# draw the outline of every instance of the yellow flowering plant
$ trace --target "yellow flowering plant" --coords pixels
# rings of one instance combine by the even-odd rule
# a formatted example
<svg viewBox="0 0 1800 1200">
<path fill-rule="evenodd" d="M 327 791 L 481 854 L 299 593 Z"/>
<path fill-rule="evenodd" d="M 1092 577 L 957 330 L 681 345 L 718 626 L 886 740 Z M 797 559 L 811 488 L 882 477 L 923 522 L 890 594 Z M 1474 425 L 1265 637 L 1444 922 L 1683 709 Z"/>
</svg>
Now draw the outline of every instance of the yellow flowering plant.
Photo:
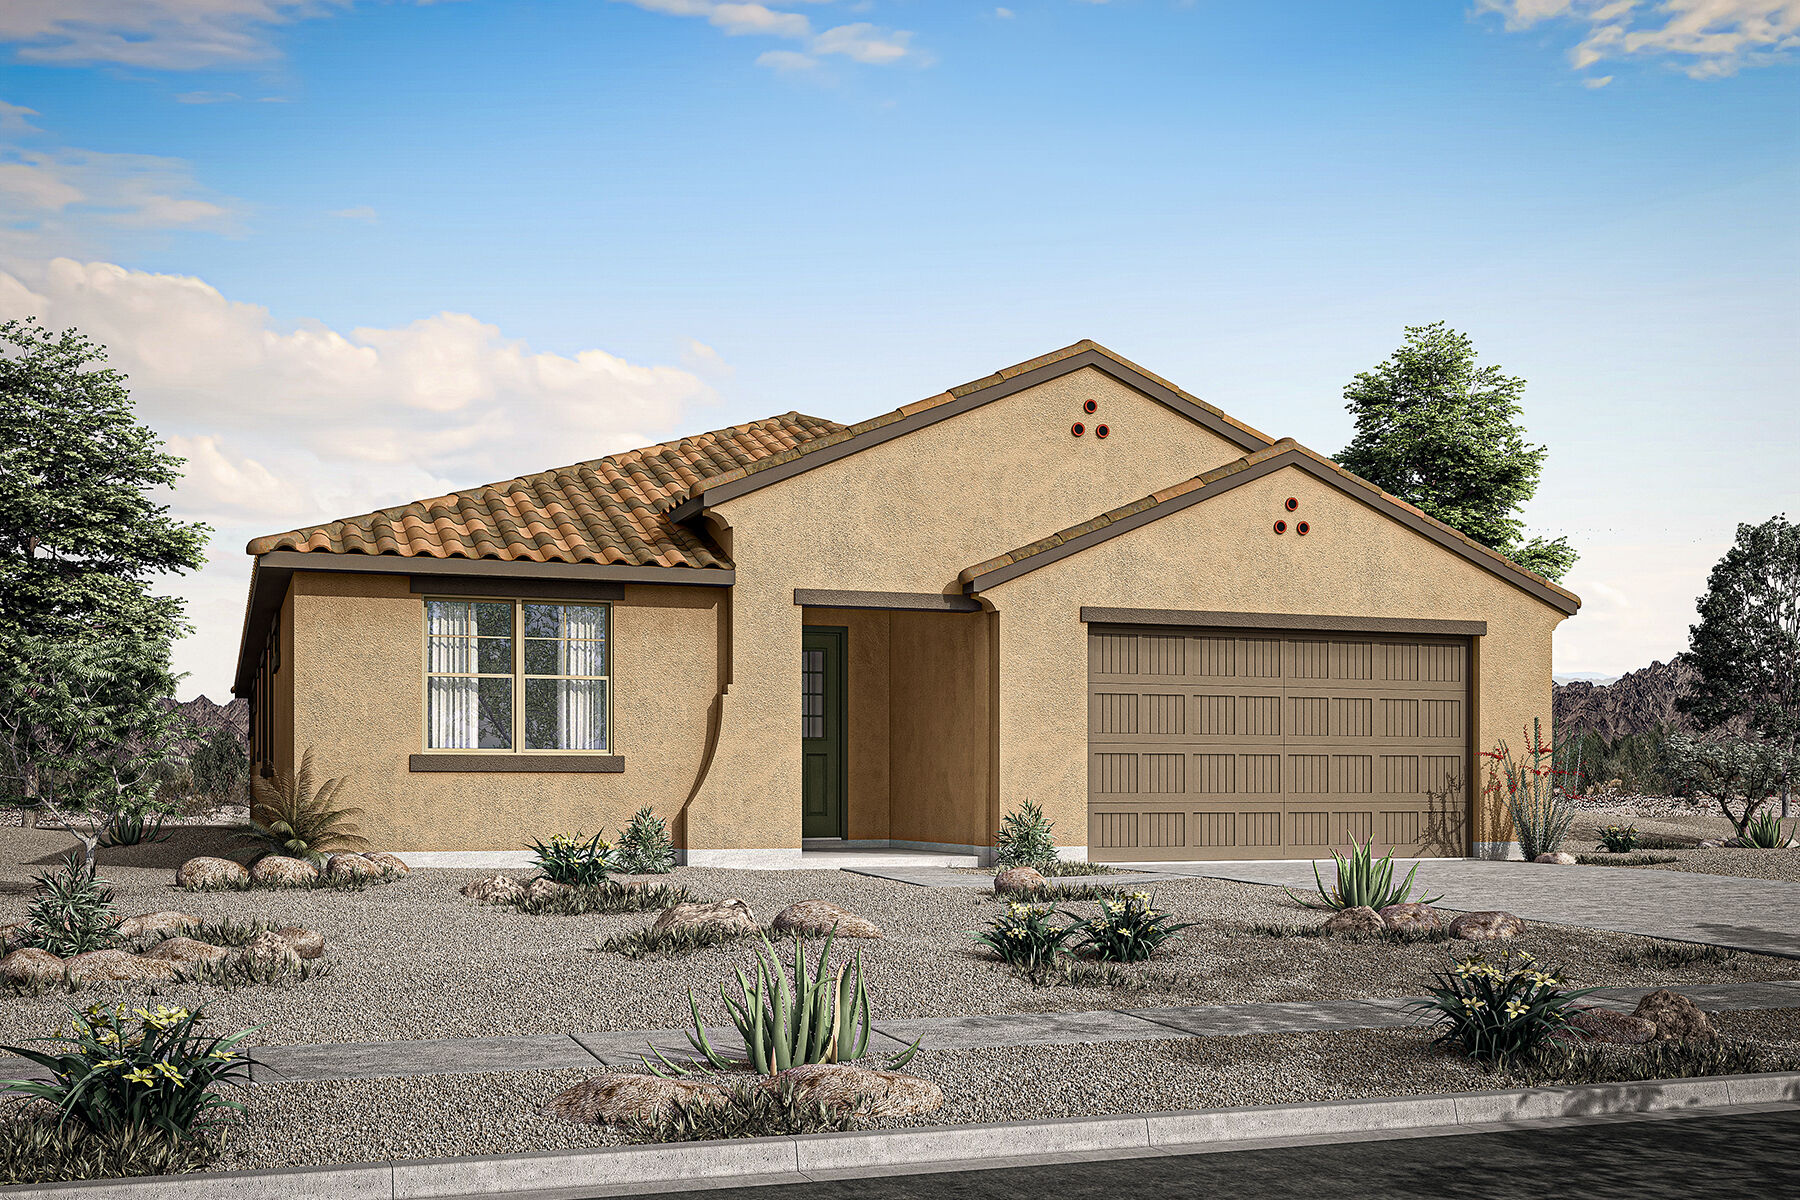
<svg viewBox="0 0 1800 1200">
<path fill-rule="evenodd" d="M 1560 969 L 1542 970 L 1529 952 L 1504 950 L 1496 961 L 1481 953 L 1456 961 L 1435 976 L 1429 999 L 1412 1002 L 1414 1007 L 1439 1026 L 1438 1042 L 1456 1047 L 1477 1060 L 1492 1065 L 1510 1062 L 1519 1056 L 1536 1052 L 1548 1039 L 1569 1026 L 1568 1018 L 1576 1009 L 1575 1002 L 1597 989 L 1567 990 Z"/>
<path fill-rule="evenodd" d="M 1081 939 L 1079 947 L 1098 959 L 1115 962 L 1138 962 L 1150 959 L 1165 942 L 1193 924 L 1172 922 L 1168 911 L 1156 908 L 1153 894 L 1140 891 L 1112 901 L 1102 901 L 1100 914 L 1080 924 L 1076 930 Z"/>
<path fill-rule="evenodd" d="M 988 929 L 973 934 L 974 940 L 992 950 L 1001 961 L 1031 979 L 1042 978 L 1054 969 L 1060 957 L 1067 953 L 1066 942 L 1079 930 L 1080 922 L 1057 914 L 1051 905 L 1015 902 L 1009 904 L 1006 911 L 991 922 Z"/>
<path fill-rule="evenodd" d="M 110 1008 L 98 1004 L 72 1011 L 74 1019 L 68 1031 L 38 1041 L 56 1048 L 41 1050 L 10 1046 L 0 1047 L 45 1069 L 50 1079 L 0 1081 L 0 1090 L 56 1104 L 63 1122 L 73 1118 L 91 1131 L 109 1135 L 148 1128 L 182 1140 L 210 1131 L 227 1112 L 242 1112 L 245 1106 L 216 1092 L 215 1087 L 247 1085 L 251 1061 L 238 1047 L 255 1029 L 211 1037 L 199 1030 L 201 1011 L 163 1005 L 131 1009 L 123 1003 Z"/>
</svg>

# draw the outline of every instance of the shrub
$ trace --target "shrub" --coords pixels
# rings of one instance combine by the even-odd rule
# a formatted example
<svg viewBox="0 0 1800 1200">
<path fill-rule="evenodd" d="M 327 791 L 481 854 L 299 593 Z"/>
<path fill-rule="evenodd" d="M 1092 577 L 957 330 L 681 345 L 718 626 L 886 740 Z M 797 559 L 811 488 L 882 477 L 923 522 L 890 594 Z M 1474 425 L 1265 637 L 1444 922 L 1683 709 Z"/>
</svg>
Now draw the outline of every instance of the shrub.
<svg viewBox="0 0 1800 1200">
<path fill-rule="evenodd" d="M 111 814 L 100 831 L 98 844 L 100 848 L 131 846 L 164 842 L 173 836 L 173 831 L 165 831 L 166 814 L 141 808 L 127 810 L 122 809 Z"/>
<path fill-rule="evenodd" d="M 1641 946 L 1635 945 L 1628 946 L 1616 953 L 1619 964 L 1629 969 L 1648 967 L 1661 969 L 1678 968 L 1699 964 L 1716 965 L 1728 962 L 1737 957 L 1737 952 L 1720 946 L 1705 944 L 1653 942 Z"/>
<path fill-rule="evenodd" d="M 116 1135 L 129 1130 L 151 1130 L 179 1139 L 215 1129 L 224 1111 L 243 1112 L 245 1106 L 212 1091 L 216 1085 L 242 1086 L 249 1081 L 249 1062 L 235 1048 L 255 1030 L 249 1029 L 221 1037 L 204 1037 L 197 1028 L 201 1011 L 163 1007 L 129 1010 L 122 1003 L 110 1010 L 96 1004 L 75 1013 L 69 1033 L 37 1041 L 62 1045 L 61 1051 L 38 1051 L 9 1045 L 3 1048 L 49 1071 L 50 1081 L 8 1081 L 6 1090 L 54 1104 L 65 1119 L 74 1118 L 93 1132 Z"/>
<path fill-rule="evenodd" d="M 1800 1070 L 1800 1055 L 1736 1039 L 1713 1038 L 1660 1041 L 1629 1047 L 1557 1038 L 1541 1046 L 1534 1054 L 1521 1058 L 1513 1068 L 1522 1081 L 1535 1086 L 1547 1083 L 1577 1084 L 1686 1078 Z"/>
<path fill-rule="evenodd" d="M 974 940 L 990 948 L 1004 964 L 1033 981 L 1053 969 L 1060 957 L 1067 953 L 1065 943 L 1078 932 L 1079 922 L 1062 919 L 1049 904 L 1010 903 L 1005 913 L 993 919 L 987 930 L 973 934 Z"/>
<path fill-rule="evenodd" d="M 214 804 L 240 801 L 249 777 L 249 762 L 243 741 L 235 729 L 220 725 L 212 730 L 191 757 L 190 765 L 193 793 Z"/>
<path fill-rule="evenodd" d="M 660 883 L 629 886 L 609 881 L 596 887 L 576 887 L 556 894 L 536 896 L 523 895 L 509 902 L 522 913 L 530 915 L 583 915 L 595 913 L 631 913 L 663 910 L 696 898 L 685 886 Z"/>
<path fill-rule="evenodd" d="M 1438 1043 L 1457 1047 L 1476 1060 L 1492 1065 L 1509 1063 L 1521 1055 L 1535 1052 L 1551 1035 L 1566 1028 L 1575 1001 L 1599 989 L 1565 990 L 1559 971 L 1539 971 L 1532 956 L 1522 951 L 1504 951 L 1497 963 L 1479 952 L 1434 975 L 1430 999 L 1411 1002 L 1411 1006 L 1433 1016 L 1440 1028 Z"/>
<path fill-rule="evenodd" d="M 218 1142 L 205 1135 L 178 1139 L 153 1130 L 131 1129 L 116 1133 L 100 1133 L 82 1128 L 78 1123 L 16 1113 L 9 1119 L 0 1119 L 0 1185 L 42 1183 L 113 1178 L 130 1178 L 191 1172 L 204 1169 L 217 1156 Z"/>
<path fill-rule="evenodd" d="M 1314 901 L 1287 890 L 1289 897 L 1309 908 L 1341 909 L 1362 906 L 1376 909 L 1409 901 L 1418 867 L 1416 862 L 1405 880 L 1397 888 L 1392 885 L 1393 865 L 1391 851 L 1377 861 L 1372 856 L 1372 837 L 1368 843 L 1359 844 L 1352 840 L 1352 852 L 1348 858 L 1333 851 L 1333 859 L 1336 866 L 1336 885 L 1330 892 L 1325 889 L 1315 860 L 1313 865 L 1316 885 L 1321 901 Z M 1433 903 L 1442 896 L 1420 902 Z"/>
<path fill-rule="evenodd" d="M 996 863 L 1002 869 L 1018 866 L 1041 866 L 1058 861 L 1052 821 L 1045 817 L 1039 804 L 1027 799 L 1022 802 L 1017 810 L 1005 816 L 995 836 Z"/>
<path fill-rule="evenodd" d="M 1599 848 L 1610 853 L 1628 853 L 1637 848 L 1639 841 L 1639 832 L 1634 825 L 1608 825 L 1600 831 Z"/>
<path fill-rule="evenodd" d="M 778 1089 L 750 1084 L 741 1084 L 729 1088 L 724 1099 L 674 1100 L 655 1120 L 622 1122 L 619 1129 L 636 1142 L 702 1141 L 850 1131 L 868 1126 L 871 1119 L 856 1110 L 833 1112 L 820 1103 L 801 1100 L 789 1086 Z"/>
<path fill-rule="evenodd" d="M 1696 792 L 1712 800 L 1733 825 L 1739 838 L 1747 840 L 1750 826 L 1771 796 L 1779 791 L 1786 775 L 1797 765 L 1795 754 L 1777 745 L 1754 738 L 1740 738 L 1720 735 L 1701 737 L 1673 733 L 1664 740 L 1663 748 L 1670 776 L 1683 793 Z"/>
<path fill-rule="evenodd" d="M 1679 861 L 1678 856 L 1665 854 L 1635 853 L 1617 857 L 1598 854 L 1578 854 L 1575 859 L 1579 865 L 1617 866 L 1628 867 L 1662 865 Z"/>
<path fill-rule="evenodd" d="M 364 814 L 360 808 L 336 806 L 347 777 L 330 778 L 314 788 L 313 750 L 309 747 L 304 753 L 297 773 L 276 772 L 272 778 L 254 777 L 251 782 L 252 802 L 249 812 L 251 831 L 238 836 L 240 841 L 257 849 L 261 855 L 273 854 L 305 859 L 319 866 L 330 853 L 366 849 L 369 842 L 359 835 L 354 819 Z"/>
<path fill-rule="evenodd" d="M 554 835 L 549 843 L 531 842 L 528 847 L 536 854 L 536 865 L 543 875 L 555 882 L 577 887 L 598 887 L 607 883 L 611 863 L 612 847 L 599 833 L 584 842 L 580 833 L 571 836 L 559 833 Z"/>
<path fill-rule="evenodd" d="M 1747 823 L 1741 841 L 1749 848 L 1774 849 L 1785 847 L 1788 843 L 1788 838 L 1782 824 L 1773 809 L 1765 809 Z"/>
<path fill-rule="evenodd" d="M 1101 901 L 1123 899 L 1127 893 L 1120 887 L 1113 885 L 1080 883 L 1048 885 L 1023 892 L 1007 893 L 991 893 L 995 896 L 1010 900 L 1021 897 L 1041 902 L 1068 901 Z"/>
<path fill-rule="evenodd" d="M 676 866 L 676 854 L 668 836 L 666 823 L 654 815 L 652 809 L 647 806 L 639 809 L 620 834 L 616 847 L 617 872 L 625 874 L 667 874 Z"/>
<path fill-rule="evenodd" d="M 735 1000 L 721 983 L 720 996 L 745 1046 L 750 1066 L 768 1076 L 795 1065 L 851 1061 L 865 1056 L 872 1026 L 869 1000 L 862 976 L 860 950 L 832 976 L 829 971 L 829 956 L 834 938 L 827 938 L 811 971 L 801 939 L 795 939 L 791 990 L 786 969 L 766 936 L 760 935 L 763 949 L 756 954 L 756 983 L 754 992 L 740 969 L 736 974 L 743 998 Z M 688 992 L 694 1028 L 688 1035 L 691 1046 L 715 1069 L 726 1070 L 743 1065 L 722 1058 L 710 1045 L 693 991 Z M 911 1060 L 920 1045 L 916 1039 L 912 1045 L 886 1063 L 894 1069 Z M 659 1063 L 681 1075 L 689 1072 L 653 1049 Z M 644 1060 L 653 1073 L 661 1072 Z"/>
<path fill-rule="evenodd" d="M 1558 850 L 1574 819 L 1574 809 L 1562 784 L 1563 772 L 1556 765 L 1556 751 L 1541 741 L 1541 723 L 1534 718 L 1525 758 L 1518 760 L 1504 740 L 1495 750 L 1481 752 L 1489 761 L 1489 777 L 1483 793 L 1502 802 L 1511 816 L 1526 861 Z"/>
<path fill-rule="evenodd" d="M 30 927 L 23 942 L 64 958 L 93 950 L 108 948 L 116 944 L 118 919 L 113 908 L 114 893 L 107 881 L 90 873 L 73 855 L 59 871 L 42 873 L 34 879 L 36 897 L 26 912 Z"/>
<path fill-rule="evenodd" d="M 631 959 L 638 959 L 654 955 L 684 954 L 740 940 L 748 934 L 715 926 L 679 927 L 659 931 L 653 926 L 636 929 L 628 934 L 607 936 L 604 940 L 596 938 L 596 949 L 602 953 L 616 953 Z"/>
<path fill-rule="evenodd" d="M 1096 958 L 1112 962 L 1140 962 L 1152 957 L 1166 941 L 1193 923 L 1173 923 L 1168 912 L 1154 907 L 1154 897 L 1149 893 L 1135 892 L 1121 900 L 1103 902 L 1101 914 L 1079 925 L 1077 933 L 1082 939 L 1078 948 L 1086 950 Z"/>
</svg>

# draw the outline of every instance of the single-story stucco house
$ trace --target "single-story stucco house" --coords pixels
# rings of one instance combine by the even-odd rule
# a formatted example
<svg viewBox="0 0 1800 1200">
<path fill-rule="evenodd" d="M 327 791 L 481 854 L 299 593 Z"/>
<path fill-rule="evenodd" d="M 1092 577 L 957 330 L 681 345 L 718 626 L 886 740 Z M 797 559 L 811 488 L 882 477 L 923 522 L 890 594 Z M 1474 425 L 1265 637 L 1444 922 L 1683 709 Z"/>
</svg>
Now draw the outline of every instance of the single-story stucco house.
<svg viewBox="0 0 1800 1200">
<path fill-rule="evenodd" d="M 1087 340 L 850 427 L 794 413 L 250 542 L 254 568 L 234 691 L 253 702 L 252 756 L 263 769 L 290 769 L 308 746 L 321 773 L 347 776 L 368 837 L 401 852 L 509 852 L 559 831 L 616 829 L 642 804 L 662 815 L 689 864 L 799 866 L 804 848 L 881 846 L 982 854 L 1004 813 L 1026 798 L 1042 804 L 1069 855 L 1107 861 L 1315 857 L 1358 838 L 1405 854 L 1502 855 L 1515 838 L 1501 806 L 1483 794 L 1480 753 L 1550 714 L 1552 632 L 1580 600 L 1290 440 L 1275 440 Z"/>
</svg>

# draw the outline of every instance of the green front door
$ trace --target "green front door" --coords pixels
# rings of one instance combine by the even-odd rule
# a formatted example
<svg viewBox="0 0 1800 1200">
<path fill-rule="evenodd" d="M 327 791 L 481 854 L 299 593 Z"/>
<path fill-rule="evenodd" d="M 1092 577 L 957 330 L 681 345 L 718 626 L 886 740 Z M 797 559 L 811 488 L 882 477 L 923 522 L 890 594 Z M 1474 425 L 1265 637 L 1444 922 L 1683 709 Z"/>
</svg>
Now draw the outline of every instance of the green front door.
<svg viewBox="0 0 1800 1200">
<path fill-rule="evenodd" d="M 803 633 L 802 672 L 803 811 L 802 836 L 808 838 L 845 838 L 845 649 L 847 629 L 808 626 Z"/>
</svg>

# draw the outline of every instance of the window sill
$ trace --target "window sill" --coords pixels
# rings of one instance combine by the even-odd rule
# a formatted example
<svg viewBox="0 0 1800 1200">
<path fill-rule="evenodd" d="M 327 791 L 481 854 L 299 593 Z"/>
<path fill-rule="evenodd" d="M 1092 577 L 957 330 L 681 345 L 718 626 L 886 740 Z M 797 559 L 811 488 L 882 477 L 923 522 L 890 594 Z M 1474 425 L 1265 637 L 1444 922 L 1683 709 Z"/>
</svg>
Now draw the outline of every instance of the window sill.
<svg viewBox="0 0 1800 1200">
<path fill-rule="evenodd" d="M 471 753 L 435 752 L 410 755 L 409 771 L 413 773 L 431 772 L 568 773 L 624 773 L 624 756 L 587 753 Z"/>
</svg>

